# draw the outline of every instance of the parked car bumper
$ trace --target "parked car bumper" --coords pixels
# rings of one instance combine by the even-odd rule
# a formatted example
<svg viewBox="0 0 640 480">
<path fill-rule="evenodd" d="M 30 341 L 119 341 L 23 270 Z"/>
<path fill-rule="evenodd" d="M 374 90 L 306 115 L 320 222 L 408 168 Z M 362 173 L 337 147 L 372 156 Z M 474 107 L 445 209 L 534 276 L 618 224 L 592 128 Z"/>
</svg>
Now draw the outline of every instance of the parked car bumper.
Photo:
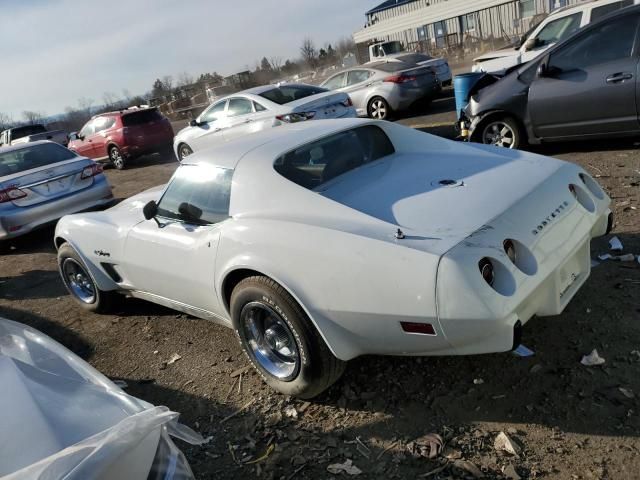
<svg viewBox="0 0 640 480">
<path fill-rule="evenodd" d="M 392 109 L 398 111 L 405 110 L 411 107 L 417 101 L 436 96 L 441 89 L 440 83 L 434 83 L 426 87 L 411 88 L 405 87 L 397 87 L 392 94 L 386 99 Z"/>
<path fill-rule="evenodd" d="M 107 179 L 103 177 L 88 188 L 80 192 L 76 192 L 64 197 L 30 207 L 14 207 L 2 212 L 0 216 L 0 240 L 5 240 L 23 235 L 35 229 L 54 222 L 65 215 L 95 208 L 108 206 L 114 202 L 113 193 Z"/>
</svg>

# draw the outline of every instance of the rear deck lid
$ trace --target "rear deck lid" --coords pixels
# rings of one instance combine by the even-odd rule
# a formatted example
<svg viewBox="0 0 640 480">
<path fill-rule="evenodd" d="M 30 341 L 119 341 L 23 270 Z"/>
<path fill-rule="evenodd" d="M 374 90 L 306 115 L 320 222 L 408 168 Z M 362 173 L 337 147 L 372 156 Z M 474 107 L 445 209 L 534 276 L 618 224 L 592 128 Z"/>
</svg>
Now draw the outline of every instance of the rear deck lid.
<svg viewBox="0 0 640 480">
<path fill-rule="evenodd" d="M 309 85 L 288 85 L 276 86 L 272 89 L 259 94 L 264 98 L 291 109 L 291 113 L 315 112 L 314 119 L 331 118 L 338 118 L 344 116 L 349 106 L 349 98 L 347 93 L 326 91 L 326 89 Z"/>
<path fill-rule="evenodd" d="M 17 207 L 27 207 L 55 199 L 89 187 L 94 183 L 94 176 L 97 171 L 97 164 L 91 160 L 77 156 L 72 152 L 61 146 L 53 143 L 39 143 L 0 153 L 0 190 L 8 198 L 10 203 Z"/>
</svg>

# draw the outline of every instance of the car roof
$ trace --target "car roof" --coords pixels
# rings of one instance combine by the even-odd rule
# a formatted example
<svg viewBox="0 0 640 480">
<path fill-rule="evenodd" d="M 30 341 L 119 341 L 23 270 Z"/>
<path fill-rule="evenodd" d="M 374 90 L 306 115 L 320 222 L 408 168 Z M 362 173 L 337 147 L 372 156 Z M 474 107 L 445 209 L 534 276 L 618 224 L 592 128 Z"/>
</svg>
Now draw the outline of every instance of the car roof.
<svg viewBox="0 0 640 480">
<path fill-rule="evenodd" d="M 229 141 L 223 144 L 196 152 L 185 159 L 182 164 L 189 165 L 205 165 L 226 168 L 235 169 L 238 163 L 250 152 L 268 144 L 272 144 L 271 152 L 278 151 L 272 156 L 266 156 L 264 161 L 273 163 L 279 155 L 299 146 L 331 134 L 366 124 L 370 124 L 374 121 L 365 119 L 349 118 L 351 119 L 331 119 L 302 122 L 270 128 L 254 134 Z"/>
<path fill-rule="evenodd" d="M 547 18 L 552 18 L 559 14 L 569 12 L 576 10 L 580 10 L 585 8 L 595 6 L 591 4 L 603 3 L 607 0 L 584 0 L 576 4 L 568 5 L 556 9 L 552 12 L 551 12 Z M 610 0 L 610 3 L 616 3 L 616 0 Z M 623 1 L 619 0 L 617 1 Z"/>
<path fill-rule="evenodd" d="M 286 86 L 303 86 L 321 88 L 317 86 L 301 83 L 291 82 L 285 82 L 287 83 L 272 84 L 255 87 L 245 90 L 236 93 L 228 96 L 242 94 L 246 94 L 259 95 L 267 91 L 269 91 L 275 88 Z"/>
<path fill-rule="evenodd" d="M 41 140 L 39 141 L 31 142 L 15 145 L 3 147 L 0 148 L 0 154 L 23 149 L 29 147 L 41 145 L 46 144 L 54 144 L 58 145 L 62 147 L 63 146 L 58 144 L 58 143 L 47 140 Z"/>
<path fill-rule="evenodd" d="M 154 110 L 158 111 L 158 107 L 150 107 L 148 108 L 133 108 L 114 111 L 104 112 L 93 116 L 92 119 L 101 117 L 106 116 L 122 115 L 123 116 L 144 111 L 150 111 Z"/>
</svg>

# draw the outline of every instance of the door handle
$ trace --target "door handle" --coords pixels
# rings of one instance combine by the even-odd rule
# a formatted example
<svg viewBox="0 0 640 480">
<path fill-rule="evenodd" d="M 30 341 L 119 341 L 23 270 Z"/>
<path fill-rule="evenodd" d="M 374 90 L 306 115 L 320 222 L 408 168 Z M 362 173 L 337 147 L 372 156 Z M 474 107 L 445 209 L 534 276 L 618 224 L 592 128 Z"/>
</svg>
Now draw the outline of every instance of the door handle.
<svg viewBox="0 0 640 480">
<path fill-rule="evenodd" d="M 249 123 L 253 121 L 252 119 L 245 119 L 243 123 Z"/>
<path fill-rule="evenodd" d="M 630 73 L 617 73 L 611 75 L 606 78 L 606 82 L 609 83 L 616 83 L 621 82 L 625 80 L 629 80 L 633 78 L 633 75 Z"/>
</svg>

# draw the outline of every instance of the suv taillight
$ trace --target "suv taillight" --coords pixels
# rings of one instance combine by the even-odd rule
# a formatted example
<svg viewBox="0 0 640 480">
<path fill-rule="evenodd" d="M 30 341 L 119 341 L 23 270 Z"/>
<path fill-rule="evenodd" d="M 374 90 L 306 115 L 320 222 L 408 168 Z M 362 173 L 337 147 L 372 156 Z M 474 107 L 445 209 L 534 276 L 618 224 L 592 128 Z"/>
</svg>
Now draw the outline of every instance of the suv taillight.
<svg viewBox="0 0 640 480">
<path fill-rule="evenodd" d="M 23 198 L 27 196 L 27 193 L 14 186 L 13 186 L 0 191 L 0 203 L 4 203 Z"/>
<path fill-rule="evenodd" d="M 95 163 L 95 164 L 85 167 L 82 171 L 81 175 L 81 179 L 84 179 L 92 177 L 99 174 L 103 172 L 103 167 L 99 164 Z"/>
</svg>

